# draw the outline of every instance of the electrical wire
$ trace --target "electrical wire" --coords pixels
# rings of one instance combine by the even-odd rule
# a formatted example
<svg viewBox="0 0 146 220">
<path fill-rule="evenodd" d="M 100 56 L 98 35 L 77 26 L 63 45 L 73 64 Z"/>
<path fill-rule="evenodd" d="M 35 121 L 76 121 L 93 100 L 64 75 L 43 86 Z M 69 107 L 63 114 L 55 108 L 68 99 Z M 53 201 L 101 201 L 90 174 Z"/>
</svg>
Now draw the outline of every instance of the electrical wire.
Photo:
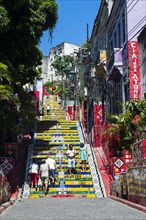
<svg viewBox="0 0 146 220">
<path fill-rule="evenodd" d="M 127 10 L 130 6 L 130 5 L 136 0 L 132 0 L 131 3 L 127 6 Z M 128 3 L 129 1 L 129 0 L 126 2 Z"/>
<path fill-rule="evenodd" d="M 134 37 L 138 35 L 138 33 L 142 31 L 145 27 L 144 25 L 140 30 L 133 35 L 130 39 L 125 42 L 123 46 L 133 39 Z M 124 48 L 122 47 L 121 47 L 113 53 L 112 56 L 114 55 L 122 49 Z M 105 59 L 104 61 L 99 64 L 105 64 L 105 62 L 106 62 L 110 59 Z"/>
<path fill-rule="evenodd" d="M 130 30 L 127 34 L 128 36 L 132 34 L 137 28 L 136 28 L 142 20 L 146 18 L 146 13 L 145 11 L 145 16 Z M 109 26 L 108 30 L 106 27 L 105 32 L 108 32 L 111 27 L 114 26 L 117 21 L 117 17 L 116 14 L 118 13 L 118 9 L 112 16 L 114 17 L 114 21 L 111 26 Z M 103 33 L 97 37 L 99 38 L 97 39 L 101 39 L 103 37 L 101 36 L 105 34 Z M 134 6 L 139 2 L 136 2 L 136 3 L 132 8 L 133 10 Z M 129 14 L 131 10 L 127 13 L 125 14 L 128 15 Z"/>
<path fill-rule="evenodd" d="M 136 27 L 140 25 L 145 21 L 146 17 L 146 16 L 144 16 L 132 29 L 128 32 L 128 36 L 132 34 L 130 33 L 132 33 L 138 28 Z M 135 28 L 136 28 L 136 29 L 135 30 Z"/>
<path fill-rule="evenodd" d="M 126 34 L 129 36 L 135 31 L 136 31 L 138 26 L 143 23 L 146 17 L 145 15 L 130 31 Z M 132 40 L 139 32 L 143 30 L 144 27 L 143 27 L 137 32 L 135 33 L 137 34 L 135 34 L 128 40 L 124 43 L 122 47 L 121 47 L 117 50 L 115 51 L 113 55 L 114 55 L 122 49 L 124 45 L 128 43 L 128 41 Z M 131 12 L 136 4 L 140 1 L 138 0 L 132 7 L 128 12 L 127 14 Z M 114 13 L 116 14 L 112 15 L 116 18 L 114 20 L 114 24 L 111 25 L 113 26 L 115 24 L 116 21 L 117 23 L 116 16 L 113 15 L 116 15 L 117 12 Z M 109 60 L 107 59 L 102 62 L 99 64 L 103 64 Z M 127 6 L 130 7 L 134 1 L 134 0 Z M 101 38 L 103 34 L 102 34 L 98 36 L 98 40 L 99 39 Z M 109 28 L 111 28 L 110 26 Z M 106 30 L 107 32 L 107 29 Z"/>
<path fill-rule="evenodd" d="M 138 1 L 131 7 L 133 8 L 129 8 L 131 9 L 126 13 L 128 14 L 135 6 L 139 1 L 140 0 L 136 0 Z"/>
</svg>

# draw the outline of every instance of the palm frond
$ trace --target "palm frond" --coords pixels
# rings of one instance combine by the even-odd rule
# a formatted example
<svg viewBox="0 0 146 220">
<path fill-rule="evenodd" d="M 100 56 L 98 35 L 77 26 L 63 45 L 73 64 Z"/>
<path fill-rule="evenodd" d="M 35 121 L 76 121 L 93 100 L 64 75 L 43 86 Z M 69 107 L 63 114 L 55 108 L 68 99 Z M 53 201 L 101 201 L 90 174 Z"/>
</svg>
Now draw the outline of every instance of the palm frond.
<svg viewBox="0 0 146 220">
<path fill-rule="evenodd" d="M 0 62 L 0 81 L 1 83 L 6 82 L 9 84 L 12 82 L 12 78 L 11 78 L 9 70 L 8 72 L 8 67 L 4 64 Z"/>
</svg>

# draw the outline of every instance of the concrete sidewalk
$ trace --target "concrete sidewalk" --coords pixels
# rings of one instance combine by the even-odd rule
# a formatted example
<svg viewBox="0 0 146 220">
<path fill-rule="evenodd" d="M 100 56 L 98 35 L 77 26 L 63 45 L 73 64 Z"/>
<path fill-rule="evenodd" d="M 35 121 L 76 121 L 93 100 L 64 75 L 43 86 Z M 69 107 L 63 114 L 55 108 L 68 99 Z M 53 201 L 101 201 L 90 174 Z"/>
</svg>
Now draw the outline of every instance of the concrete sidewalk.
<svg viewBox="0 0 146 220">
<path fill-rule="evenodd" d="M 1 214 L 9 208 L 9 207 L 14 205 L 16 203 L 14 202 L 21 201 L 21 190 L 19 190 L 19 191 L 12 195 L 11 199 L 10 200 L 10 201 L 5 203 L 0 206 L 0 214 Z M 133 203 L 127 200 L 112 196 L 110 196 L 107 198 L 114 200 L 118 202 L 126 205 L 132 208 L 136 209 L 145 213 L 146 213 L 146 207 L 142 206 L 138 204 Z M 33 203 L 33 201 L 35 199 L 31 199 Z M 63 198 L 59 199 L 60 200 Z M 72 199 L 71 197 L 70 200 Z M 49 198 L 48 201 L 50 200 Z M 78 199 L 81 200 L 83 199 Z M 57 199 L 56 197 L 55 199 Z M 88 200 L 90 200 L 89 198 Z M 38 200 L 39 202 L 39 199 Z"/>
<path fill-rule="evenodd" d="M 37 199 L 21 199 L 16 202 L 14 206 L 12 206 L 5 211 L 1 216 L 1 220 L 45 220 L 49 219 L 58 220 L 58 219 L 65 220 L 80 220 L 82 219 L 87 220 L 91 219 L 100 220 L 145 220 L 145 213 L 121 203 L 109 198 L 96 198 L 92 199 L 82 198 L 63 198 L 59 199 L 55 198 L 47 199 L 49 198 L 41 198 Z"/>
<path fill-rule="evenodd" d="M 110 196 L 108 197 L 116 201 L 120 202 L 124 204 L 126 204 L 126 205 L 138 210 L 142 211 L 142 212 L 146 213 L 146 207 L 140 205 L 129 201 L 124 199 L 112 196 Z"/>
<path fill-rule="evenodd" d="M 11 195 L 10 201 L 9 201 L 5 203 L 1 204 L 0 209 L 0 214 L 1 214 L 8 208 L 13 205 L 14 205 L 14 203 L 20 199 L 21 195 L 21 189 L 18 189 L 16 192 Z"/>
</svg>

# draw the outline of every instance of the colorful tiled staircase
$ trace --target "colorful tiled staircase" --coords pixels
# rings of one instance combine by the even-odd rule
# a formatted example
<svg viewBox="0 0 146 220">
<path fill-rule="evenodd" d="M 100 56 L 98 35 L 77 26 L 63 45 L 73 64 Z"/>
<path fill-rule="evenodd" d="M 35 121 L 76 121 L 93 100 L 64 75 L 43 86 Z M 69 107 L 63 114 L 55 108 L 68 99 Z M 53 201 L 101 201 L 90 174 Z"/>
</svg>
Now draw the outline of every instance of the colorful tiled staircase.
<svg viewBox="0 0 146 220">
<path fill-rule="evenodd" d="M 87 160 L 87 172 L 81 172 L 81 163 L 79 151 L 79 146 L 80 142 L 77 127 L 75 121 L 66 121 L 66 116 L 64 110 L 60 109 L 59 104 L 55 101 L 55 97 L 50 98 L 52 99 L 48 99 L 46 104 L 50 104 L 51 108 L 49 116 L 45 114 L 42 119 L 39 123 L 37 132 L 36 141 L 33 150 L 33 158 L 36 158 L 37 163 L 40 164 L 42 163 L 42 159 L 47 158 L 48 154 L 49 155 L 56 160 L 57 168 L 55 174 L 56 180 L 54 186 L 49 185 L 49 191 L 46 197 L 40 187 L 37 191 L 34 189 L 30 189 L 30 193 L 29 198 L 50 197 L 80 197 L 95 198 L 96 196 L 89 165 Z M 65 155 L 65 151 L 66 152 L 70 143 L 72 143 L 75 149 L 78 154 L 76 157 L 76 174 L 72 177 L 68 177 L 68 161 Z"/>
</svg>

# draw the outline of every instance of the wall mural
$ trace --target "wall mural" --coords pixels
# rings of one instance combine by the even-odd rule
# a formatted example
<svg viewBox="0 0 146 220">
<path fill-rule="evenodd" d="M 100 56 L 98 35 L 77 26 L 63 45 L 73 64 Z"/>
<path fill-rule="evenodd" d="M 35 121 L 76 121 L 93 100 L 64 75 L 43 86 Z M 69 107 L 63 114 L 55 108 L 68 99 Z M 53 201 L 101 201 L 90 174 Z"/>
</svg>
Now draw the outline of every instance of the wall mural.
<svg viewBox="0 0 146 220">
<path fill-rule="evenodd" d="M 43 96 L 44 96 L 47 95 L 45 96 L 53 95 L 57 96 L 58 95 L 59 87 L 58 85 L 54 85 L 52 86 L 43 86 Z"/>
</svg>

